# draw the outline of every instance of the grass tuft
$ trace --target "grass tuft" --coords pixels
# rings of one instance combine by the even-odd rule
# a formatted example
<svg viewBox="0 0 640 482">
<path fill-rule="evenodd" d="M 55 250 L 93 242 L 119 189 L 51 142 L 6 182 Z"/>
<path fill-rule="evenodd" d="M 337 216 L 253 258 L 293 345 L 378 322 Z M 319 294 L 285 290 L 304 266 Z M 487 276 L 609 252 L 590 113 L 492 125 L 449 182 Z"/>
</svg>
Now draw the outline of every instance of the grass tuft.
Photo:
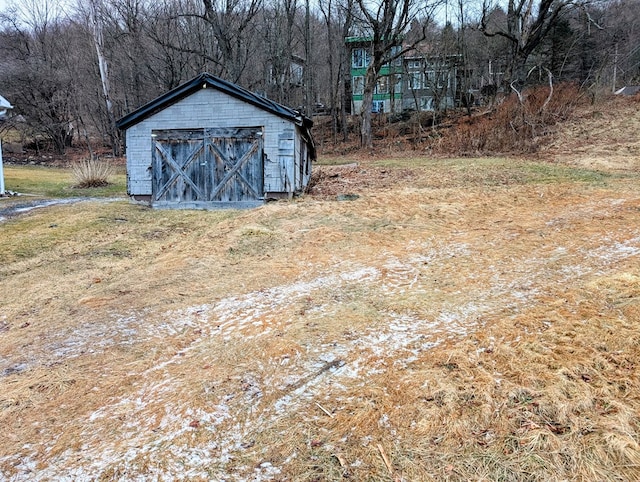
<svg viewBox="0 0 640 482">
<path fill-rule="evenodd" d="M 114 173 L 113 167 L 107 162 L 91 159 L 87 159 L 76 162 L 72 166 L 72 171 L 75 181 L 75 187 L 80 188 L 88 188 L 103 187 L 109 185 L 109 179 Z"/>
</svg>

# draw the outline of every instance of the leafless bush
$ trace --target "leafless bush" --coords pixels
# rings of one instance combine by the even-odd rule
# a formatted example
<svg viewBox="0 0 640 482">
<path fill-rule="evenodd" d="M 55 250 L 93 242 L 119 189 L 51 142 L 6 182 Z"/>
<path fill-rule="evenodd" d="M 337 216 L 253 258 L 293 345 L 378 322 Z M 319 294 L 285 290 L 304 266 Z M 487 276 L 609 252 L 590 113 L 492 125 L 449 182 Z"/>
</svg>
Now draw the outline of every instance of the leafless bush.
<svg viewBox="0 0 640 482">
<path fill-rule="evenodd" d="M 535 151 L 542 145 L 552 132 L 557 123 L 568 118 L 583 98 L 579 90 L 574 84 L 560 84 L 551 90 L 550 86 L 532 88 L 518 95 L 513 94 L 507 97 L 491 111 L 478 115 L 461 119 L 456 125 L 441 135 L 434 143 L 433 148 L 439 151 L 461 155 L 513 152 L 522 153 Z"/>
<path fill-rule="evenodd" d="M 72 171 L 75 181 L 75 187 L 82 188 L 101 187 L 109 184 L 109 178 L 113 173 L 113 168 L 109 163 L 93 159 L 87 159 L 75 162 L 72 166 Z"/>
</svg>

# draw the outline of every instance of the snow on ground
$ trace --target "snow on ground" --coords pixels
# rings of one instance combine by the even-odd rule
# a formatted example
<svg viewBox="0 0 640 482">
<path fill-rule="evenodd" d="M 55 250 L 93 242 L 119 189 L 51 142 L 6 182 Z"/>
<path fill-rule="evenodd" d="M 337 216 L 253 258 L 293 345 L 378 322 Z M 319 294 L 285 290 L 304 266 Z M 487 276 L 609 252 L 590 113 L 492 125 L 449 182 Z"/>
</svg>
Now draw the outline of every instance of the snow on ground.
<svg viewBox="0 0 640 482">
<path fill-rule="evenodd" d="M 85 197 L 83 198 L 49 199 L 40 199 L 11 204 L 4 208 L 0 209 L 0 223 L 5 221 L 10 218 L 38 209 L 44 208 L 57 205 L 65 205 L 74 204 L 80 202 L 98 202 L 102 203 L 109 202 L 121 201 L 125 198 L 91 198 Z"/>
<path fill-rule="evenodd" d="M 366 384 L 369 375 L 382 372 L 389 362 L 404 367 L 424 352 L 445 341 L 462 337 L 482 327 L 484 320 L 496 315 L 513 316 L 535 302 L 543 289 L 554 289 L 577 277 L 606 271 L 613 262 L 640 255 L 640 235 L 622 242 L 612 239 L 592 240 L 584 245 L 598 246 L 586 252 L 571 252 L 563 247 L 556 247 L 549 255 L 533 252 L 508 266 L 518 266 L 518 273 L 503 273 L 504 267 L 491 266 L 488 282 L 469 283 L 466 293 L 459 292 L 460 302 L 453 303 L 450 297 L 435 298 L 433 303 L 419 311 L 405 310 L 380 313 L 380 321 L 354 336 L 307 347 L 306 353 L 271 361 L 278 366 L 277 375 L 260 377 L 249 374 L 243 382 L 247 387 L 241 395 L 222 397 L 206 410 L 190 408 L 189 401 L 170 396 L 181 389 L 181 381 L 171 377 L 166 369 L 185 363 L 190 353 L 215 340 L 251 339 L 286 329 L 294 320 L 295 306 L 308 298 L 329 290 L 341 292 L 355 286 L 366 297 L 396 297 L 407 293 L 426 294 L 428 286 L 424 280 L 443 260 L 481 256 L 471 247 L 463 243 L 432 247 L 428 242 L 410 244 L 405 258 L 387 253 L 365 265 L 343 261 L 316 277 L 240 295 L 162 315 L 163 323 L 146 323 L 146 313 L 117 315 L 104 326 L 85 327 L 52 344 L 52 356 L 68 358 L 107 349 L 119 343 L 161 340 L 192 328 L 198 335 L 176 355 L 165 358 L 139 376 L 135 392 L 125 397 L 113 397 L 84 420 L 83 446 L 79 452 L 70 449 L 55 457 L 46 468 L 35 471 L 36 460 L 49 449 L 25 446 L 23 453 L 3 459 L 0 463 L 13 461 L 20 473 L 13 480 L 93 480 L 106 470 L 117 466 L 125 469 L 141 459 L 145 460 L 146 476 L 158 480 L 186 479 L 200 477 L 221 480 L 274 480 L 281 470 L 267 462 L 255 467 L 238 467 L 230 462 L 247 447 L 251 434 L 276 423 L 284 414 L 295 412 L 306 404 L 329 397 L 337 403 L 348 402 L 347 384 Z M 212 435 L 206 444 L 185 443 L 193 429 L 193 420 Z M 315 317 L 333 316 L 338 301 L 328 300 L 310 309 Z M 122 436 L 116 440 L 106 432 L 104 421 L 123 419 Z M 148 415 L 148 404 L 164 407 L 162 414 Z M 481 274 L 471 272 L 470 279 L 482 278 Z M 240 409 L 243 419 L 234 418 Z"/>
</svg>

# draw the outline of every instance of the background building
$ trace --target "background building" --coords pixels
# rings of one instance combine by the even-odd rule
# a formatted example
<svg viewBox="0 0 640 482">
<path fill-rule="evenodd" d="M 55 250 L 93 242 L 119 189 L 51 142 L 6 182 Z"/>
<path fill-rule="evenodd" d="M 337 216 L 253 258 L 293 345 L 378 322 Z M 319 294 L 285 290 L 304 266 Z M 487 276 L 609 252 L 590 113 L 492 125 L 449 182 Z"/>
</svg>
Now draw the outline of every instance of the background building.
<svg viewBox="0 0 640 482">
<path fill-rule="evenodd" d="M 458 106 L 462 98 L 459 63 L 461 59 L 459 55 L 432 55 L 415 47 L 383 66 L 374 92 L 372 109 L 373 113 L 392 113 L 410 110 L 419 110 L 424 111 L 441 110 Z M 352 114 L 360 113 L 362 107 L 363 93 L 366 72 L 371 59 L 371 39 L 367 37 L 347 37 L 345 41 L 350 57 Z M 404 48 L 398 44 L 396 52 Z"/>
<path fill-rule="evenodd" d="M 382 67 L 373 97 L 372 113 L 385 113 L 402 111 L 402 58 L 400 57 L 386 64 Z M 351 85 L 352 113 L 356 114 L 360 112 L 362 105 L 365 76 L 371 59 L 371 39 L 366 37 L 347 37 L 345 40 L 351 61 Z M 398 52 L 402 46 L 397 46 Z"/>
<path fill-rule="evenodd" d="M 424 111 L 441 110 L 455 107 L 459 104 L 456 100 L 461 98 L 459 90 L 460 84 L 458 77 L 458 56 L 429 56 L 418 51 L 413 51 L 403 56 L 404 78 L 402 94 L 402 110 L 420 110 Z"/>
</svg>

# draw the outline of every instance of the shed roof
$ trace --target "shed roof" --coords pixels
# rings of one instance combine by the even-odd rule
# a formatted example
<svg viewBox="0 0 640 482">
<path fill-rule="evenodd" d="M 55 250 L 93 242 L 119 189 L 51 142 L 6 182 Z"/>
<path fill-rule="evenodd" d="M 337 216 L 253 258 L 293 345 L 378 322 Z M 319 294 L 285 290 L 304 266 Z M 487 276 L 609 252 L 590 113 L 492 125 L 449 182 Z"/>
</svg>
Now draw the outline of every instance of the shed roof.
<svg viewBox="0 0 640 482">
<path fill-rule="evenodd" d="M 266 111 L 295 123 L 308 129 L 313 125 L 312 120 L 296 111 L 264 97 L 260 96 L 234 84 L 208 73 L 202 73 L 193 79 L 169 91 L 121 118 L 117 121 L 116 126 L 121 129 L 125 129 L 142 121 L 148 117 L 190 95 L 200 89 L 210 87 L 218 90 L 238 99 L 246 102 Z"/>
<path fill-rule="evenodd" d="M 640 93 L 640 86 L 636 85 L 632 86 L 626 86 L 622 88 L 615 92 L 616 95 L 625 95 L 632 96 L 637 94 Z"/>
<path fill-rule="evenodd" d="M 13 107 L 8 100 L 1 95 L 0 96 L 0 110 L 8 109 L 12 109 Z"/>
</svg>

